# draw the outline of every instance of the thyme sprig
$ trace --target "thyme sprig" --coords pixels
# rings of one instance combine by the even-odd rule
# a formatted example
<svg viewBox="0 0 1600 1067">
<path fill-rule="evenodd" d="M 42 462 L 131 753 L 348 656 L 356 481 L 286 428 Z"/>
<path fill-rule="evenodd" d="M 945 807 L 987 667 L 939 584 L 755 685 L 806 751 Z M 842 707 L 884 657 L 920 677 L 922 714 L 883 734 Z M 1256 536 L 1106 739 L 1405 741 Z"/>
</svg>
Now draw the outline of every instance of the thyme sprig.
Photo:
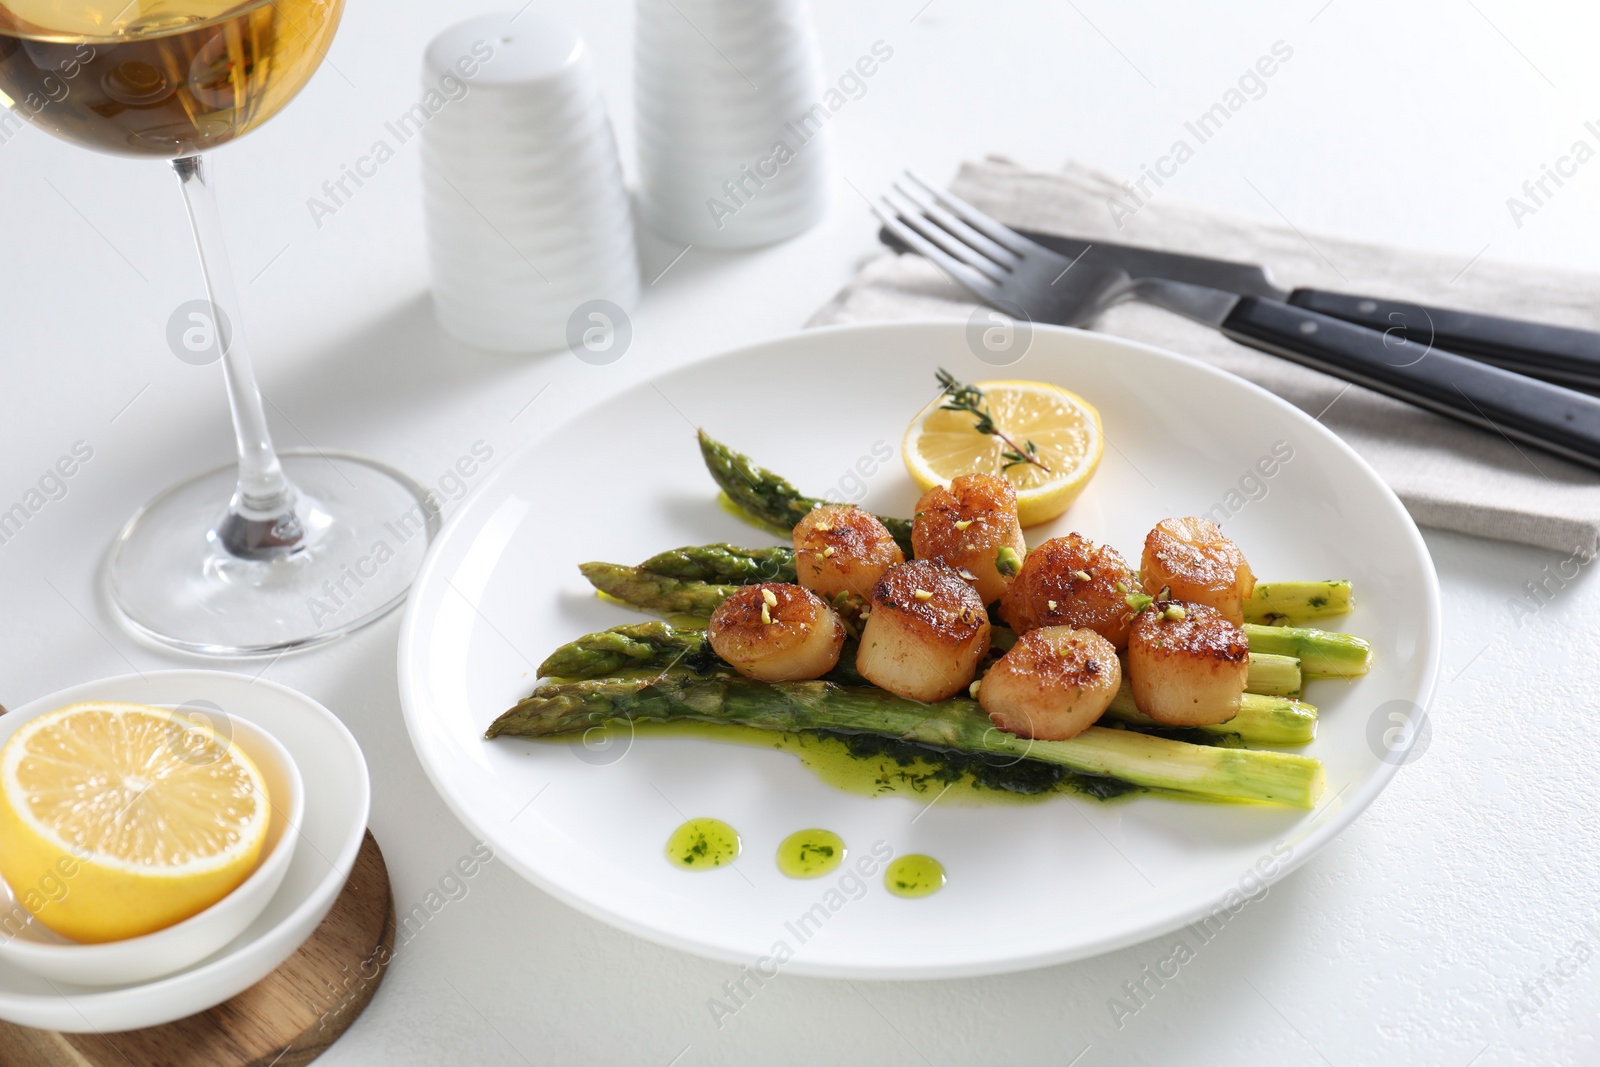
<svg viewBox="0 0 1600 1067">
<path fill-rule="evenodd" d="M 1000 429 L 986 408 L 983 391 L 974 385 L 960 383 L 948 372 L 941 368 L 935 373 L 946 401 L 940 409 L 969 413 L 975 417 L 974 428 L 979 433 L 996 436 L 1009 447 L 1001 453 L 1006 460 L 1005 469 L 1024 463 L 1034 464 L 1047 473 L 1054 473 L 1038 455 L 1038 448 L 1032 440 L 1019 444 Z"/>
</svg>

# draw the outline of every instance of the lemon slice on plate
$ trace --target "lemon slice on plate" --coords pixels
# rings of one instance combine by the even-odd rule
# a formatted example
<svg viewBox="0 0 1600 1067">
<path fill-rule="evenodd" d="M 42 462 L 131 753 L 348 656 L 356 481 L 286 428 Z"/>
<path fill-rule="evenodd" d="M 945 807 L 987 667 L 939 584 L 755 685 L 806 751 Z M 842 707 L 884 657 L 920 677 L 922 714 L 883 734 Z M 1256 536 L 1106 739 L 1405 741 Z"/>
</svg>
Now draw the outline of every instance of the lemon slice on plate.
<svg viewBox="0 0 1600 1067">
<path fill-rule="evenodd" d="M 922 492 L 968 472 L 1005 476 L 1016 487 L 1019 519 L 1023 527 L 1042 523 L 1060 516 L 1087 486 L 1101 460 L 1105 440 L 1098 411 L 1080 396 L 1052 384 L 1032 381 L 993 381 L 974 384 L 983 393 L 982 407 L 1005 438 L 976 430 L 977 416 L 969 412 L 943 409 L 948 397 L 942 394 L 922 410 L 907 428 L 901 450 L 909 472 Z M 1016 462 L 1014 456 L 1026 452 L 1038 462 Z"/>
<path fill-rule="evenodd" d="M 143 935 L 184 920 L 223 898 L 248 877 L 260 858 L 272 810 L 261 772 L 244 753 L 211 730 L 159 708 L 120 703 L 84 703 L 58 709 L 27 722 L 0 749 L 0 871 L 18 899 L 44 926 L 76 941 L 96 943 Z"/>
</svg>

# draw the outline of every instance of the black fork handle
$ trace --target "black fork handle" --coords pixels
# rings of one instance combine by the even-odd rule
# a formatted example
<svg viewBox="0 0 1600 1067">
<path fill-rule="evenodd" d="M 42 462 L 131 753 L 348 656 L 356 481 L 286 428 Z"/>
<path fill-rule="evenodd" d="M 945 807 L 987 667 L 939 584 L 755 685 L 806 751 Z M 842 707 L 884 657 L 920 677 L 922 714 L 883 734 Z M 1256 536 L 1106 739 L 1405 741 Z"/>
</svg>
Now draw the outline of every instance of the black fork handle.
<svg viewBox="0 0 1600 1067">
<path fill-rule="evenodd" d="M 1287 301 L 1303 308 L 1379 330 L 1400 334 L 1411 340 L 1552 381 L 1600 389 L 1600 333 L 1454 309 L 1311 289 L 1297 289 L 1290 294 Z"/>
<path fill-rule="evenodd" d="M 1503 436 L 1515 442 L 1531 445 L 1600 471 L 1600 398 L 1421 344 L 1401 334 L 1370 329 L 1294 305 L 1243 296 L 1219 328 L 1230 338 Z"/>
</svg>

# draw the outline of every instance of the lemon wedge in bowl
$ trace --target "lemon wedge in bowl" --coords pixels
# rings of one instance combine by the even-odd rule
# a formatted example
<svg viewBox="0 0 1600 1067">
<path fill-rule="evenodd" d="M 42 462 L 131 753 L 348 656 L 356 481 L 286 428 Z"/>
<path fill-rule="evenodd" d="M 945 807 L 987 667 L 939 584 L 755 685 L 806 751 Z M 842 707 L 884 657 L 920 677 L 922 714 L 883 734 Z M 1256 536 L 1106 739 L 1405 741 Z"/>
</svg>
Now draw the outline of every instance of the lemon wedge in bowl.
<svg viewBox="0 0 1600 1067">
<path fill-rule="evenodd" d="M 0 873 L 26 906 L 30 887 L 63 880 L 68 891 L 46 897 L 33 915 L 42 925 L 77 942 L 100 943 L 139 936 L 171 926 L 213 905 L 241 884 L 257 866 L 271 821 L 272 807 L 262 773 L 245 753 L 212 730 L 155 707 L 113 702 L 70 705 L 28 721 L 0 749 Z"/>
<path fill-rule="evenodd" d="M 992 420 L 993 433 L 980 428 L 981 416 L 970 411 L 947 409 L 951 395 L 943 393 L 920 412 L 907 428 L 902 443 L 902 454 L 911 477 L 923 492 L 963 474 L 980 473 L 1005 477 L 1016 488 L 1019 522 L 1026 527 L 1059 517 L 1088 485 L 1100 462 L 1105 442 L 1099 412 L 1080 396 L 1050 383 L 1030 381 L 989 381 L 965 387 L 982 393 L 975 406 Z"/>
</svg>

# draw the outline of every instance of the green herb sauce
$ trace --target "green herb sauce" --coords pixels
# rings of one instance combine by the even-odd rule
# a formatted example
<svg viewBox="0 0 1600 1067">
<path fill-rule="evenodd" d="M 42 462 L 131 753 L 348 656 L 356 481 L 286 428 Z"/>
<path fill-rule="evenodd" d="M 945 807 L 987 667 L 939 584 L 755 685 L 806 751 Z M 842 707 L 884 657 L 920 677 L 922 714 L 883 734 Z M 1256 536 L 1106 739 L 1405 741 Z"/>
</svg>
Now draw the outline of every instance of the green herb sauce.
<svg viewBox="0 0 1600 1067">
<path fill-rule="evenodd" d="M 668 839 L 665 853 L 670 863 L 688 870 L 708 870 L 723 866 L 733 861 L 740 854 L 741 844 L 738 834 L 729 824 L 713 818 L 695 818 L 684 823 L 676 829 Z"/>
<path fill-rule="evenodd" d="M 905 898 L 917 898 L 929 896 L 943 887 L 946 880 L 944 868 L 935 858 L 921 854 L 908 854 L 894 859 L 885 870 L 884 881 L 885 887 L 891 894 Z"/>
<path fill-rule="evenodd" d="M 1107 801 L 1129 794 L 1151 792 L 1118 779 L 1076 773 L 1055 764 L 961 753 L 876 735 L 821 732 L 780 733 L 737 724 L 678 721 L 665 723 L 639 722 L 631 726 L 636 737 L 691 737 L 789 752 L 831 787 L 860 796 L 898 795 L 928 799 L 940 794 L 939 805 L 969 806 L 1037 803 L 1064 795 Z M 591 745 L 608 736 L 627 744 L 629 727 L 626 723 L 597 728 L 586 735 L 577 733 L 545 739 L 546 743 L 575 744 L 588 737 Z"/>
<path fill-rule="evenodd" d="M 841 837 L 833 832 L 821 829 L 806 829 L 791 834 L 780 843 L 776 856 L 777 865 L 782 873 L 791 878 L 804 879 L 820 877 L 839 867 L 845 857 L 846 847 Z"/>
</svg>

